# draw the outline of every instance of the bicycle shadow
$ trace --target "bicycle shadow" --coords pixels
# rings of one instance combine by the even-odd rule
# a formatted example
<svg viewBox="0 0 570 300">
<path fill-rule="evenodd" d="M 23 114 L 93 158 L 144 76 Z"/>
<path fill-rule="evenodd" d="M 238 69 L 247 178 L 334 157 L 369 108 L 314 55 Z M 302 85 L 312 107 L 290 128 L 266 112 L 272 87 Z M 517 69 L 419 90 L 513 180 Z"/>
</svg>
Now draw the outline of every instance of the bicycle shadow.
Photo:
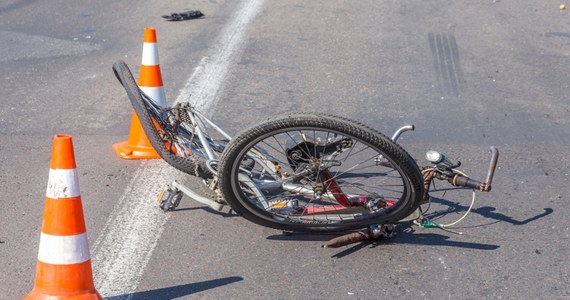
<svg viewBox="0 0 570 300">
<path fill-rule="evenodd" d="M 123 300 L 156 299 L 175 299 L 212 289 L 237 282 L 242 281 L 244 277 L 236 276 L 228 277 L 193 283 L 158 289 L 114 296 L 103 298 L 106 300 Z"/>
<path fill-rule="evenodd" d="M 280 241 L 317 241 L 326 242 L 334 238 L 347 233 L 348 232 L 335 232 L 317 233 L 295 232 L 283 232 L 280 234 L 271 235 L 265 238 L 269 240 Z"/>
<path fill-rule="evenodd" d="M 230 208 L 231 209 L 223 209 L 226 211 L 218 211 L 211 208 L 207 206 L 201 206 L 197 207 L 192 207 L 178 208 L 168 212 L 174 213 L 186 211 L 203 210 L 209 213 L 221 216 L 224 218 L 227 218 L 240 217 L 240 215 Z"/>
<path fill-rule="evenodd" d="M 331 256 L 331 258 L 341 258 L 365 248 L 374 248 L 389 245 L 396 245 L 406 244 L 422 246 L 432 246 L 453 247 L 487 251 L 499 249 L 500 245 L 488 244 L 450 240 L 450 236 L 434 233 L 428 233 L 406 232 L 399 230 L 393 238 L 386 240 L 382 239 L 362 242 L 344 250 Z"/>
<path fill-rule="evenodd" d="M 517 220 L 510 216 L 497 212 L 495 207 L 486 206 L 477 208 L 471 210 L 471 213 L 476 213 L 486 218 L 496 220 L 493 222 L 469 227 L 478 227 L 492 224 L 500 222 L 505 222 L 517 226 L 524 225 L 547 216 L 555 211 L 551 208 L 543 208 L 544 212 L 524 220 Z M 432 202 L 435 203 L 444 205 L 449 208 L 446 210 L 433 212 L 425 216 L 431 219 L 435 219 L 450 213 L 463 211 L 461 212 L 466 212 L 469 206 L 462 205 L 457 202 L 450 201 L 445 199 L 431 196 Z M 462 228 L 468 228 L 467 226 Z"/>
<path fill-rule="evenodd" d="M 411 223 L 400 223 L 396 228 L 394 237 L 387 239 L 379 239 L 360 242 L 350 246 L 346 249 L 331 256 L 331 258 L 341 258 L 365 248 L 373 248 L 386 245 L 407 244 L 426 246 L 436 246 L 453 247 L 480 250 L 488 251 L 498 249 L 499 245 L 450 240 L 450 236 L 434 233 L 419 233 L 411 228 Z M 324 245 L 329 240 L 347 233 L 348 232 L 317 233 L 291 233 L 287 232 L 282 234 L 271 235 L 267 237 L 268 240 L 285 241 L 321 241 Z"/>
</svg>

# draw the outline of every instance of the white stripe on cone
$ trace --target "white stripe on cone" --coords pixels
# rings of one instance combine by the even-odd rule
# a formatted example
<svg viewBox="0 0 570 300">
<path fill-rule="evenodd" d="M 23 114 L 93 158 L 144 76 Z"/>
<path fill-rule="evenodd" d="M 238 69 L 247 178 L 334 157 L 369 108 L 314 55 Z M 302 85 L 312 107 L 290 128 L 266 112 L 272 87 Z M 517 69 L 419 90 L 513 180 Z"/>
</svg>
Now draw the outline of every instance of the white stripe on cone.
<svg viewBox="0 0 570 300">
<path fill-rule="evenodd" d="M 139 86 L 139 88 L 157 104 L 161 106 L 162 107 L 166 107 L 166 99 L 165 92 L 163 87 L 147 87 Z"/>
<path fill-rule="evenodd" d="M 41 235 L 39 247 L 38 260 L 45 263 L 63 265 L 81 263 L 90 260 L 90 255 L 88 241 L 86 233 L 69 236 L 58 236 L 46 234 L 42 232 Z"/>
<path fill-rule="evenodd" d="M 80 196 L 79 183 L 76 171 L 76 169 L 50 169 L 48 183 L 47 187 L 46 196 L 52 199 L 66 198 L 70 198 Z"/>
<path fill-rule="evenodd" d="M 155 43 L 143 43 L 142 65 L 148 66 L 152 66 L 159 65 L 159 61 L 157 44 Z"/>
</svg>

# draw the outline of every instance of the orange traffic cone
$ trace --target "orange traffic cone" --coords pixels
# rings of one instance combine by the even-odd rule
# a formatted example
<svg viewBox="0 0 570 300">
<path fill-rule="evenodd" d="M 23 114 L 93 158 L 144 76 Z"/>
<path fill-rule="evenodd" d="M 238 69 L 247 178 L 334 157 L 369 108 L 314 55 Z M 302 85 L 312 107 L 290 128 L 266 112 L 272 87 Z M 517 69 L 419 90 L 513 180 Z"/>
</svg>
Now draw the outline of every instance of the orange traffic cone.
<svg viewBox="0 0 570 300">
<path fill-rule="evenodd" d="M 86 232 L 73 148 L 72 137 L 68 135 L 55 135 L 54 141 L 44 211 L 39 248 L 34 289 L 23 299 L 102 299 L 94 287 L 88 242 Z"/>
<path fill-rule="evenodd" d="M 141 90 L 162 107 L 166 107 L 166 100 L 159 63 L 156 33 L 155 28 L 145 28 L 142 58 L 138 84 Z M 144 132 L 137 115 L 134 112 L 131 122 L 129 137 L 127 141 L 114 144 L 112 147 L 118 156 L 124 159 L 148 159 L 159 158 L 158 154 L 153 148 Z"/>
</svg>

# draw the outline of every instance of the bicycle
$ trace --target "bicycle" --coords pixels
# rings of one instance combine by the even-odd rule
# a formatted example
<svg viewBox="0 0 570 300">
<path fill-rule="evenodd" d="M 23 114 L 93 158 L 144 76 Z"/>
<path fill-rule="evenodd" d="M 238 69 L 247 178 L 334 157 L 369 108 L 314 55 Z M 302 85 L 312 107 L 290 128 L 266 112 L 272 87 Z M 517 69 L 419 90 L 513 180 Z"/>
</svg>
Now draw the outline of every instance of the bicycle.
<svg viewBox="0 0 570 300">
<path fill-rule="evenodd" d="M 160 208 L 166 211 L 175 210 L 184 194 L 219 211 L 226 205 L 248 220 L 260 225 L 289 232 L 335 232 L 360 230 L 332 240 L 327 246 L 335 247 L 366 239 L 391 236 L 395 223 L 413 217 L 420 225 L 444 228 L 424 218 L 420 205 L 430 202 L 429 190 L 434 179 L 444 180 L 455 186 L 487 192 L 491 190 L 491 185 L 499 154 L 495 147 L 491 147 L 491 159 L 486 178 L 482 181 L 473 180 L 457 169 L 461 163 L 454 163 L 439 152 L 428 151 L 426 157 L 433 165 L 420 169 L 414 160 L 396 141 L 403 132 L 414 130 L 412 125 L 403 126 L 394 133 L 391 138 L 361 123 L 338 116 L 316 113 L 298 113 L 274 117 L 243 131 L 234 139 L 187 102 L 178 103 L 170 107 L 161 107 L 139 89 L 126 63 L 118 60 L 113 66 L 114 73 L 125 89 L 133 107 L 150 142 L 162 159 L 178 170 L 201 179 L 207 196 L 203 196 L 176 181 L 172 182 L 158 197 Z M 221 138 L 215 139 L 208 128 Z"/>
</svg>

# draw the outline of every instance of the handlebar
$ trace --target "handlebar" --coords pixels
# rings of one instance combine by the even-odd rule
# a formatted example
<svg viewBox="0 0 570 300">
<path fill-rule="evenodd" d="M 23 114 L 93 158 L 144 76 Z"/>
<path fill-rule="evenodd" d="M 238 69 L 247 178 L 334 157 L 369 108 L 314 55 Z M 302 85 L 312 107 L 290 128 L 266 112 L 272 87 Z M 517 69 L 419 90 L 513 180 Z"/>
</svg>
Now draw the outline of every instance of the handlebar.
<svg viewBox="0 0 570 300">
<path fill-rule="evenodd" d="M 499 151 L 496 147 L 492 146 L 490 149 L 491 157 L 489 167 L 485 179 L 481 182 L 462 175 L 456 174 L 453 176 L 448 178 L 448 180 L 452 185 L 456 186 L 460 186 L 472 188 L 484 192 L 489 192 L 491 189 L 491 185 L 494 174 L 497 164 L 499 155 Z"/>
</svg>

